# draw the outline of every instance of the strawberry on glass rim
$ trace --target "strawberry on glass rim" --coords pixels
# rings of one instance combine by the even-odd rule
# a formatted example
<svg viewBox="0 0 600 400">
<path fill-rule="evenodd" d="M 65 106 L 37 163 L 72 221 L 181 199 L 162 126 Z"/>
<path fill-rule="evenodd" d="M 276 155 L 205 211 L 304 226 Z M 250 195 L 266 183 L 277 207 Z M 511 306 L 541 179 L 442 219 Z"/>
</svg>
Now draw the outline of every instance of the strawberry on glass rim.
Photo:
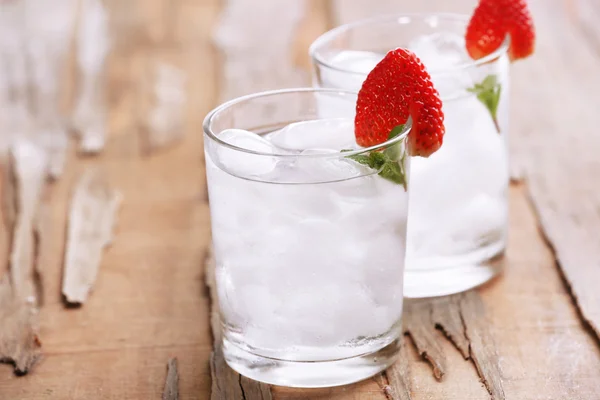
<svg viewBox="0 0 600 400">
<path fill-rule="evenodd" d="M 374 68 L 368 75 L 359 92 L 356 106 L 355 133 L 357 144 L 368 147 L 383 143 L 401 131 L 410 116 L 412 120 L 412 127 L 408 137 L 408 153 L 413 156 L 428 157 L 441 147 L 445 131 L 441 100 L 424 65 L 414 53 L 404 48 L 399 48 L 389 52 Z"/>
<path fill-rule="evenodd" d="M 479 4 L 475 10 L 468 25 L 466 35 L 466 47 L 469 54 L 473 59 L 479 59 L 492 53 L 500 47 L 507 34 L 512 38 L 509 50 L 509 56 L 512 61 L 528 57 L 533 53 L 535 45 L 535 31 L 532 18 L 525 0 L 480 0 Z"/>
<path fill-rule="evenodd" d="M 525 0 L 480 0 L 480 1 L 471 18 L 466 31 L 465 40 L 467 51 L 471 58 L 478 60 L 491 54 L 501 47 L 507 35 L 510 35 L 510 45 L 508 52 L 511 61 L 526 58 L 533 53 L 535 45 L 535 31 L 532 18 Z M 488 75 L 482 82 L 469 89 L 469 92 L 475 93 L 477 97 L 488 109 L 499 134 L 500 128 L 497 117 L 497 110 L 502 89 L 496 75 Z"/>
</svg>

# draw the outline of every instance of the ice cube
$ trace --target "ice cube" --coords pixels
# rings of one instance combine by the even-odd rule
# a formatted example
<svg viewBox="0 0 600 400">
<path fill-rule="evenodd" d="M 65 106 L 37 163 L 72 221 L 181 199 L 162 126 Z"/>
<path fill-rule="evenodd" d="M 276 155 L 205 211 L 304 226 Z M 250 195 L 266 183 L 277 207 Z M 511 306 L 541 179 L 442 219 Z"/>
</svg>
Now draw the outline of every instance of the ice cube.
<svg viewBox="0 0 600 400">
<path fill-rule="evenodd" d="M 288 325 L 290 329 L 290 336 L 294 335 L 297 343 L 307 346 L 330 346 L 341 345 L 361 337 L 371 337 L 379 335 L 389 329 L 394 321 L 390 321 L 386 316 L 385 310 L 375 305 L 372 299 L 360 284 L 346 281 L 343 276 L 339 276 L 338 282 L 326 281 L 316 281 L 309 287 L 297 287 L 290 292 L 278 313 L 286 316 Z"/>
<path fill-rule="evenodd" d="M 215 144 L 216 150 L 216 160 L 212 160 L 221 168 L 234 175 L 242 177 L 254 177 L 267 174 L 273 170 L 277 162 L 276 158 L 263 154 L 276 154 L 277 150 L 271 143 L 255 133 L 239 129 L 228 129 L 223 132 L 217 137 L 227 143 L 237 147 L 238 149 L 234 149 L 224 146 Z M 253 154 L 240 149 L 263 153 L 262 155 Z"/>
<path fill-rule="evenodd" d="M 338 151 L 345 149 L 351 149 L 356 147 L 354 135 L 354 127 L 353 120 L 349 118 L 333 118 L 329 119 L 322 119 L 293 123 L 288 125 L 282 129 L 272 133 L 268 137 L 269 141 L 275 146 L 282 149 L 293 151 L 301 151 L 311 149 L 326 149 Z"/>
<path fill-rule="evenodd" d="M 308 149 L 301 152 L 296 162 L 296 166 L 300 174 L 306 175 L 306 182 L 329 182 L 340 181 L 371 174 L 374 172 L 367 167 L 343 156 L 339 151 L 328 149 Z M 336 156 L 330 158 L 314 157 L 305 157 L 303 156 L 320 155 L 332 154 Z"/>
</svg>

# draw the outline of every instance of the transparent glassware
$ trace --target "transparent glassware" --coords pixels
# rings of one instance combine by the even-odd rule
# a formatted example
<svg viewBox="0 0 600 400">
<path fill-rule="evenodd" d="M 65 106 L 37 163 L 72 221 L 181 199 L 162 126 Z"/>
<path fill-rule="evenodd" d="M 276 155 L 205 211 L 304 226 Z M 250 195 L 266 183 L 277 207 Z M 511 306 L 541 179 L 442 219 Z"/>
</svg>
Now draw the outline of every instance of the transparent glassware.
<svg viewBox="0 0 600 400">
<path fill-rule="evenodd" d="M 412 49 L 425 64 L 442 99 L 446 131 L 442 148 L 427 159 L 417 158 L 412 159 L 410 203 L 405 284 L 405 297 L 430 297 L 456 293 L 481 285 L 501 271 L 500 263 L 495 261 L 504 253 L 507 238 L 509 177 L 507 139 L 508 132 L 509 78 L 508 38 L 498 50 L 483 59 L 473 61 L 467 55 L 463 39 L 469 17 L 447 13 L 385 16 L 338 27 L 322 35 L 311 46 L 309 51 L 313 62 L 313 86 L 358 91 L 367 74 L 389 50 L 399 47 Z"/>
<path fill-rule="evenodd" d="M 408 203 L 408 182 L 395 183 L 380 176 L 381 171 L 356 162 L 358 157 L 382 154 L 392 157 L 398 168 L 408 174 L 409 163 L 404 144 L 410 123 L 401 134 L 381 145 L 365 149 L 354 146 L 353 122 L 356 93 L 308 88 L 259 93 L 230 101 L 210 112 L 204 122 L 205 155 L 210 206 L 216 281 L 224 335 L 223 348 L 226 361 L 233 369 L 250 378 L 273 384 L 295 387 L 322 387 L 346 384 L 372 376 L 392 364 L 397 354 L 401 327 L 403 281 Z"/>
</svg>

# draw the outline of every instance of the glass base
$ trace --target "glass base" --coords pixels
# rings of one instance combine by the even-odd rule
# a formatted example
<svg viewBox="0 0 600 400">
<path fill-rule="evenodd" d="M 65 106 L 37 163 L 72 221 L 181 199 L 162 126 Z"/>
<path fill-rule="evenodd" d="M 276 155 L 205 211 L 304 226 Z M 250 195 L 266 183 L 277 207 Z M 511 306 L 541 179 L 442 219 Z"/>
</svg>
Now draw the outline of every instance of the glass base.
<svg viewBox="0 0 600 400">
<path fill-rule="evenodd" d="M 375 352 L 344 359 L 325 361 L 305 362 L 282 360 L 260 356 L 242 349 L 225 338 L 223 338 L 223 351 L 225 360 L 230 367 L 239 373 L 251 379 L 275 385 L 302 388 L 314 388 L 340 386 L 357 382 L 370 377 L 386 369 L 394 363 L 399 351 L 399 338 Z"/>
<path fill-rule="evenodd" d="M 504 253 L 505 243 L 501 242 L 481 249 L 477 251 L 461 257 L 421 260 L 414 262 L 408 260 L 404 280 L 404 296 L 408 298 L 420 298 L 444 296 L 463 292 L 481 285 L 489 281 L 501 272 L 503 267 L 501 260 Z"/>
</svg>

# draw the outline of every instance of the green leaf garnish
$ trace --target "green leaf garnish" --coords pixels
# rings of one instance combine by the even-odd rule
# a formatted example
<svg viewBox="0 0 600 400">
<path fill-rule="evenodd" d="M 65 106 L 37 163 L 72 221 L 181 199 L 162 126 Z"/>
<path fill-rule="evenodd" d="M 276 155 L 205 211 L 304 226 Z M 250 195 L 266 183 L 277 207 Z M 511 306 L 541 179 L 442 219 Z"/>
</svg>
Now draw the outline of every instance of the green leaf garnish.
<svg viewBox="0 0 600 400">
<path fill-rule="evenodd" d="M 367 166 L 378 171 L 378 175 L 394 183 L 403 185 L 406 191 L 407 185 L 406 172 L 404 168 L 406 154 L 402 150 L 402 142 L 398 142 L 383 151 L 371 151 L 370 153 L 347 156 L 351 159 L 359 163 Z M 390 133 L 388 140 L 392 139 L 404 131 L 404 125 L 397 125 Z M 343 153 L 349 150 L 342 150 Z"/>
<path fill-rule="evenodd" d="M 405 128 L 405 124 L 402 124 L 398 125 L 393 128 L 388 136 L 388 140 L 390 140 L 401 134 L 404 130 Z"/>
<path fill-rule="evenodd" d="M 497 114 L 502 87 L 498 80 L 497 76 L 492 74 L 487 76 L 482 83 L 476 83 L 473 88 L 468 88 L 467 91 L 476 94 L 478 99 L 489 111 L 498 133 L 500 133 L 500 127 L 497 118 Z"/>
<path fill-rule="evenodd" d="M 398 143 L 387 148 L 384 152 L 392 160 L 397 161 L 401 156 L 402 150 L 401 145 Z M 392 129 L 388 137 L 388 141 L 398 136 L 404 131 L 405 125 L 401 124 L 402 125 L 398 125 Z"/>
</svg>

